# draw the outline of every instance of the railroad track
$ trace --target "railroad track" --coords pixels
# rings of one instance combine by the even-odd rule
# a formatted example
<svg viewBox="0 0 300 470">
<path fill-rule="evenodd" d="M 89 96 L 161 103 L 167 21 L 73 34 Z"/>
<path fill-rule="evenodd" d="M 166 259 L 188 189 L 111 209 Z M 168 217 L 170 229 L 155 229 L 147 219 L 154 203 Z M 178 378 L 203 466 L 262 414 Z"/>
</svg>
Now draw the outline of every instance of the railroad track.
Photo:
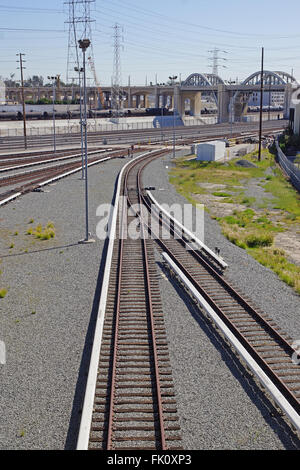
<svg viewBox="0 0 300 470">
<path fill-rule="evenodd" d="M 253 305 L 252 300 L 239 292 L 237 288 L 230 284 L 222 274 L 221 270 L 212 264 L 210 259 L 199 250 L 194 250 L 191 241 L 188 237 L 180 236 L 180 232 L 176 227 L 174 221 L 167 223 L 157 210 L 157 219 L 161 225 L 167 225 L 170 229 L 172 237 L 168 240 L 156 239 L 160 251 L 168 254 L 170 258 L 197 291 L 212 309 L 225 324 L 250 355 L 271 380 L 299 417 L 300 413 L 300 365 L 292 361 L 292 357 L 295 352 L 293 345 L 293 339 L 282 330 L 271 317 Z M 139 190 L 142 195 L 142 202 L 147 208 L 151 209 L 151 201 L 149 195 L 145 195 L 140 184 Z M 148 229 L 151 233 L 151 228 L 148 224 Z"/>
<path fill-rule="evenodd" d="M 112 263 L 99 366 L 99 373 L 96 385 L 96 391 L 89 440 L 89 449 L 127 450 L 140 449 L 150 450 L 161 449 L 181 449 L 181 441 L 172 376 L 168 353 L 168 346 L 165 329 L 152 242 L 143 237 L 136 240 L 124 237 L 128 226 L 137 219 L 134 213 L 126 217 L 127 208 L 125 204 L 117 223 L 117 235 L 114 244 Z M 131 205 L 140 200 L 134 184 L 137 170 L 136 165 L 130 165 L 124 177 L 122 185 L 122 193 Z"/>
<path fill-rule="evenodd" d="M 100 139 L 105 140 L 110 144 L 122 144 L 143 143 L 154 142 L 161 143 L 161 135 L 163 134 L 163 140 L 169 140 L 173 138 L 173 129 L 168 127 L 161 128 L 149 128 L 133 130 L 120 130 L 100 132 L 88 132 L 88 142 L 98 144 Z M 231 126 L 225 123 L 209 125 L 179 127 L 175 129 L 176 135 L 176 141 L 181 135 L 182 139 L 203 137 L 220 138 L 231 135 Z M 27 142 L 29 147 L 34 148 L 34 147 L 49 146 L 53 145 L 53 137 L 50 135 L 42 135 L 38 136 L 28 136 Z M 0 150 L 5 151 L 14 148 L 22 148 L 24 144 L 22 137 L 13 138 L 3 136 L 0 140 Z M 253 132 L 258 133 L 258 123 L 235 123 L 232 129 L 233 135 L 237 134 L 239 135 L 244 132 Z M 81 137 L 79 133 L 73 134 L 57 135 L 57 145 L 73 145 L 80 142 Z M 287 123 L 287 121 L 266 121 L 263 125 L 263 132 L 267 133 L 274 130 L 282 131 Z"/>
<path fill-rule="evenodd" d="M 78 161 L 73 161 L 34 170 L 27 170 L 21 173 L 12 173 L 18 168 L 11 168 L 12 175 L 11 173 L 0 178 L 0 188 L 8 188 L 0 193 L 0 205 L 6 201 L 8 202 L 15 194 L 20 195 L 37 189 L 46 182 L 59 177 L 81 170 L 81 162 L 79 158 Z M 88 161 L 88 165 L 92 165 L 104 161 L 115 158 L 123 157 L 127 156 L 127 152 L 118 150 L 113 152 L 112 152 L 107 156 L 99 159 L 99 156 L 89 157 Z M 91 154 L 97 153 L 97 151 L 92 151 Z M 141 151 L 136 148 L 135 152 Z M 61 157 L 65 159 L 70 157 Z M 44 162 L 40 162 L 42 166 Z"/>
<path fill-rule="evenodd" d="M 142 173 L 146 165 L 154 158 L 158 158 L 162 153 L 153 153 L 131 163 L 124 172 L 120 186 L 126 202 L 119 214 L 116 224 L 116 239 L 110 241 L 111 265 L 107 267 L 109 275 L 99 310 L 103 316 L 103 330 L 96 328 L 98 341 L 102 336 L 102 344 L 93 350 L 94 372 L 90 369 L 78 444 L 78 448 L 123 450 L 121 449 L 180 449 L 181 441 L 168 349 L 154 255 L 154 242 L 148 236 L 135 239 L 123 237 L 124 231 L 133 224 L 139 226 L 142 234 L 146 232 L 152 233 L 151 223 L 139 207 L 142 203 L 157 219 L 160 226 L 166 225 L 171 234 L 169 239 L 163 239 L 155 232 L 155 242 L 160 252 L 171 260 L 168 266 L 181 280 L 184 276 L 202 301 L 201 306 L 211 310 L 226 326 L 229 332 L 227 341 L 233 341 L 233 347 L 239 342 L 255 364 L 253 369 L 261 381 L 261 369 L 267 378 L 267 389 L 277 405 L 281 406 L 293 426 L 300 432 L 300 365 L 291 361 L 294 350 L 291 338 L 267 315 L 255 307 L 250 299 L 242 294 L 227 281 L 223 273 L 223 267 L 216 257 L 207 255 L 204 248 L 192 246 L 195 240 L 186 233 L 181 233 L 175 220 L 168 221 L 162 217 L 159 208 L 153 211 L 153 201 L 143 187 Z M 126 221 L 127 204 L 129 208 L 129 214 Z"/>
</svg>

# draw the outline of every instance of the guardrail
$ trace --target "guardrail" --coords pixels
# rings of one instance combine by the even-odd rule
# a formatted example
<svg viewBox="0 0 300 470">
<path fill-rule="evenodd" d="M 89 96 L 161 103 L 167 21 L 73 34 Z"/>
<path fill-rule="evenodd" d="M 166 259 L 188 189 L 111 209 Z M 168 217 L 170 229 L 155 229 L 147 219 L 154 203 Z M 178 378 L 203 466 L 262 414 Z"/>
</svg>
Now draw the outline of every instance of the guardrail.
<svg viewBox="0 0 300 470">
<path fill-rule="evenodd" d="M 288 159 L 281 149 L 277 141 L 276 140 L 277 157 L 276 159 L 282 169 L 287 176 L 288 176 L 292 183 L 295 188 L 300 192 L 300 169 L 299 169 L 290 161 Z"/>
<path fill-rule="evenodd" d="M 99 360 L 102 341 L 102 336 L 107 299 L 112 260 L 113 250 L 116 235 L 117 219 L 119 208 L 119 200 L 121 193 L 121 188 L 122 178 L 125 170 L 133 161 L 143 157 L 148 154 L 150 155 L 151 151 L 139 155 L 133 160 L 125 164 L 118 175 L 117 185 L 114 202 L 114 206 L 110 215 L 108 226 L 109 228 L 109 240 L 106 257 L 105 265 L 97 318 L 94 335 L 93 345 L 91 355 L 88 375 L 85 394 L 82 411 L 81 420 L 77 444 L 77 450 L 88 450 L 89 435 L 92 419 L 95 392 L 96 388 L 97 377 Z"/>
<path fill-rule="evenodd" d="M 229 266 L 221 257 L 216 254 L 200 240 L 189 230 L 177 220 L 162 207 L 157 201 L 149 190 L 145 191 L 154 205 L 158 210 L 158 212 L 161 212 L 172 221 L 174 225 L 178 227 L 180 231 L 182 231 L 190 240 L 190 242 L 196 244 L 199 250 L 202 251 L 210 258 L 214 261 L 224 270 Z"/>
<path fill-rule="evenodd" d="M 265 388 L 272 398 L 286 415 L 298 433 L 300 430 L 300 417 L 297 412 L 280 391 L 273 382 L 262 369 L 256 361 L 245 348 L 219 316 L 216 311 L 212 308 L 185 275 L 177 264 L 169 257 L 167 253 L 162 254 L 163 259 L 171 271 L 173 272 L 189 294 L 200 307 L 205 311 L 206 315 L 215 325 L 222 336 L 226 338 L 245 364 L 248 366 L 261 384 L 263 388 Z"/>
</svg>

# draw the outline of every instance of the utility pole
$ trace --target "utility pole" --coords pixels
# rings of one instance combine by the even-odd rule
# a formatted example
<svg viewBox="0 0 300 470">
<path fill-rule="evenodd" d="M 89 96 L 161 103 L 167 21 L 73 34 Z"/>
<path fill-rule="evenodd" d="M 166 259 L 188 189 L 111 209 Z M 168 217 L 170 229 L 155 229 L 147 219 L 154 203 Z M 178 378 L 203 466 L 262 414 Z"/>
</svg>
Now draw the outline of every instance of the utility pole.
<svg viewBox="0 0 300 470">
<path fill-rule="evenodd" d="M 173 158 L 175 158 L 176 142 L 175 125 L 175 81 L 178 77 L 174 75 L 175 76 L 169 76 L 169 80 L 170 79 L 173 86 L 174 86 L 173 97 L 174 102 L 173 111 Z"/>
<path fill-rule="evenodd" d="M 74 69 L 77 73 L 78 71 L 79 79 L 80 99 L 80 122 L 81 142 L 81 147 L 82 167 L 82 180 L 85 178 L 84 173 L 84 157 L 83 138 L 83 124 L 82 105 L 82 83 L 81 74 L 82 74 L 84 70 L 82 66 L 81 68 L 75 67 Z"/>
<path fill-rule="evenodd" d="M 261 83 L 260 102 L 260 112 L 259 131 L 259 145 L 258 160 L 261 161 L 261 157 L 262 141 L 262 115 L 263 101 L 264 81 L 264 48 L 262 48 L 261 68 Z"/>
<path fill-rule="evenodd" d="M 19 67 L 21 74 L 21 89 L 22 99 L 23 117 L 24 137 L 24 146 L 26 150 L 27 148 L 27 141 L 26 122 L 26 111 L 24 93 L 24 84 L 23 69 L 26 67 L 23 67 L 23 61 L 22 56 L 26 55 L 25 54 L 19 53 L 20 54 L 15 54 L 20 57 L 19 58 L 18 63 L 19 61 L 20 67 Z"/>
<path fill-rule="evenodd" d="M 91 243 L 96 241 L 90 238 L 89 228 L 88 207 L 88 159 L 87 136 L 87 100 L 86 77 L 86 51 L 90 45 L 90 39 L 83 39 L 78 41 L 80 49 L 82 49 L 83 59 L 83 84 L 84 92 L 83 90 L 84 104 L 84 108 L 83 112 L 84 118 L 83 125 L 85 133 L 84 139 L 85 141 L 85 195 L 86 217 L 86 236 L 84 240 L 80 241 L 80 243 Z"/>
<path fill-rule="evenodd" d="M 58 76 L 47 76 L 49 77 L 47 78 L 52 80 L 52 84 L 53 90 L 52 95 L 53 111 L 53 138 L 54 154 L 56 151 L 56 137 L 55 118 L 55 110 L 56 92 L 56 82 L 58 78 Z"/>
</svg>

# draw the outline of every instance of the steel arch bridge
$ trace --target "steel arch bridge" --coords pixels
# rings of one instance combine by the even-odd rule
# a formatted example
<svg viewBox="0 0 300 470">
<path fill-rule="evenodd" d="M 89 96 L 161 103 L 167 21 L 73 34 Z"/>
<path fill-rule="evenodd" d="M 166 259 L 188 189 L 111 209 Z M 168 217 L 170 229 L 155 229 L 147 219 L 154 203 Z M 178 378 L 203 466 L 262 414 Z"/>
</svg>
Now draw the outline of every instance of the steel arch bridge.
<svg viewBox="0 0 300 470">
<path fill-rule="evenodd" d="M 288 73 L 279 71 L 264 71 L 263 76 L 263 80 L 264 84 L 273 85 L 285 85 L 289 83 L 297 83 L 295 78 Z M 258 71 L 249 76 L 241 85 L 261 85 L 261 71 Z"/>
<path fill-rule="evenodd" d="M 212 74 L 193 73 L 180 85 L 190 87 L 208 86 L 208 87 L 212 86 L 216 86 L 220 84 L 224 84 L 225 83 L 222 78 L 221 79 L 218 75 Z"/>
<path fill-rule="evenodd" d="M 263 83 L 266 87 L 270 87 L 274 85 L 281 85 L 284 87 L 288 84 L 297 84 L 296 80 L 293 76 L 286 72 L 278 71 L 273 71 L 265 70 L 263 74 Z M 233 104 L 235 114 L 240 115 L 244 113 L 248 107 L 248 103 L 253 91 L 247 91 L 245 88 L 245 91 L 240 90 L 235 93 L 233 97 Z M 261 70 L 252 74 L 242 82 L 241 86 L 261 86 Z M 265 91 L 268 91 L 268 88 L 265 88 Z"/>
<path fill-rule="evenodd" d="M 186 87 L 207 87 L 208 89 L 208 94 L 212 95 L 215 102 L 218 103 L 218 99 L 217 95 L 214 90 L 209 91 L 211 87 L 215 87 L 219 85 L 220 84 L 225 84 L 225 83 L 222 78 L 215 74 L 210 73 L 212 74 L 192 73 L 181 85 L 181 86 Z"/>
</svg>

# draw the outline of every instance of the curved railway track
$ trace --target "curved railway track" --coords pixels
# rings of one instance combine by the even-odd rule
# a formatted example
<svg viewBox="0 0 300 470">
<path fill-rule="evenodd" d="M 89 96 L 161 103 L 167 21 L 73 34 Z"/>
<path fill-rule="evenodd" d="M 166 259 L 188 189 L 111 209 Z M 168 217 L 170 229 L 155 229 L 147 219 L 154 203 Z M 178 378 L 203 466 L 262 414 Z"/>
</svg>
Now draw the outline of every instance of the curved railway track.
<svg viewBox="0 0 300 470">
<path fill-rule="evenodd" d="M 0 177 L 0 188 L 10 188 L 0 192 L 0 203 L 16 193 L 24 194 L 36 189 L 46 181 L 77 169 L 81 170 L 81 162 L 79 157 L 78 160 L 65 163 L 56 164 L 52 166 L 33 170 L 29 170 L 19 173 L 14 173 L 14 167 L 8 172 L 13 173 Z M 118 150 L 117 151 L 111 152 L 105 158 L 105 154 L 103 158 L 110 159 L 122 157 L 127 155 L 127 152 Z M 88 162 L 89 165 L 99 161 L 99 156 L 89 157 Z M 39 163 L 43 166 L 43 160 Z M 70 157 L 62 157 L 66 159 Z M 91 152 L 95 154 L 95 151 Z M 21 184 L 21 186 L 17 185 Z"/>
<path fill-rule="evenodd" d="M 167 240 L 155 236 L 155 242 L 160 252 L 167 253 L 247 351 L 291 406 L 299 419 L 300 409 L 300 366 L 292 361 L 293 348 L 292 339 L 285 334 L 269 316 L 255 308 L 250 299 L 244 296 L 226 280 L 220 268 L 199 249 L 191 246 L 193 240 L 179 233 L 174 222 L 168 223 L 157 208 L 153 211 L 150 199 L 142 186 L 142 171 L 153 158 L 157 158 L 161 155 L 157 153 L 132 162 L 128 167 L 122 181 L 122 193 L 126 201 L 119 213 L 114 243 L 105 316 L 91 424 L 88 430 L 88 449 L 180 449 L 181 441 L 171 369 L 168 354 L 168 347 L 154 257 L 154 242 L 149 237 L 125 238 L 121 235 L 133 224 L 140 229 L 141 233 L 152 232 L 151 223 L 139 207 L 142 203 L 157 219 L 160 226 L 167 224 L 172 236 Z M 129 211 L 126 219 L 127 204 Z"/>
<path fill-rule="evenodd" d="M 117 225 L 117 234 L 114 246 L 112 264 L 99 367 L 89 443 L 89 449 L 127 450 L 140 449 L 150 450 L 161 449 L 180 449 L 181 438 L 172 379 L 172 374 L 168 354 L 168 349 L 152 242 L 143 237 L 136 240 L 125 237 L 127 227 L 137 220 L 134 213 L 126 217 L 127 208 L 124 203 Z M 122 192 L 129 204 L 134 204 L 140 200 L 134 184 L 137 168 L 133 163 L 128 169 L 124 177 Z"/>
</svg>

